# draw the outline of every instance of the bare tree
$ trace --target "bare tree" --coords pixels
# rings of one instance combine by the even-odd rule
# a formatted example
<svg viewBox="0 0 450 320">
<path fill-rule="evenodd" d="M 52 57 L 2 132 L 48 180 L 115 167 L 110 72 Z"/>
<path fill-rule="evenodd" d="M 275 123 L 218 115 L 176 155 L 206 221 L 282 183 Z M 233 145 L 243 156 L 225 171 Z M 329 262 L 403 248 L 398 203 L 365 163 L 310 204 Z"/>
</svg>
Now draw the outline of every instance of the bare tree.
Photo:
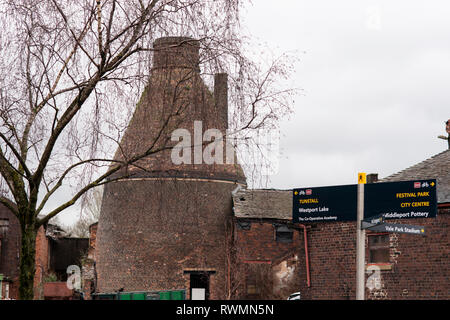
<svg viewBox="0 0 450 320">
<path fill-rule="evenodd" d="M 74 224 L 70 226 L 68 232 L 70 237 L 81 238 L 88 238 L 90 234 L 89 233 L 89 227 L 94 223 L 98 222 L 100 215 L 102 201 L 103 189 L 104 188 L 100 187 L 89 190 L 82 199 L 82 206 L 81 204 L 82 211 L 78 219 Z"/>
<path fill-rule="evenodd" d="M 289 112 L 293 91 L 280 88 L 276 81 L 289 76 L 291 64 L 285 57 L 269 63 L 266 68 L 246 57 L 243 39 L 239 26 L 240 0 L 129 0 L 125 1 L 107 0 L 80 0 L 68 2 L 57 0 L 28 0 L 24 1 L 2 0 L 0 4 L 1 27 L 0 42 L 0 171 L 0 192 L 16 204 L 1 200 L 20 220 L 22 239 L 20 257 L 20 299 L 33 299 L 33 279 L 35 271 L 35 239 L 38 228 L 83 197 L 89 190 L 123 177 L 121 169 L 167 148 L 165 144 L 149 141 L 144 152 L 116 161 L 111 150 L 116 150 L 132 114 L 134 106 L 144 89 L 152 61 L 151 46 L 155 38 L 168 35 L 190 36 L 200 40 L 203 75 L 206 79 L 217 71 L 228 72 L 230 81 L 230 101 L 233 106 L 231 127 L 243 137 L 252 130 L 275 125 L 279 119 Z M 76 192 L 54 209 L 48 209 L 47 203 L 63 185 L 71 185 Z"/>
</svg>

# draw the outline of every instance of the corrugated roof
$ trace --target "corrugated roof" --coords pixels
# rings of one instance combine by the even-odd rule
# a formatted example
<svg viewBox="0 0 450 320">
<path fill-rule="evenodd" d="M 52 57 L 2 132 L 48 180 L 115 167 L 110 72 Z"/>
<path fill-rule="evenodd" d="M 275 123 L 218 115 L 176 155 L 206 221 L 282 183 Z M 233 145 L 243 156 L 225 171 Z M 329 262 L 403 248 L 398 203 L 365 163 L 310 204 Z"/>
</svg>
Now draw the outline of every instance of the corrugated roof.
<svg viewBox="0 0 450 320">
<path fill-rule="evenodd" d="M 446 203 L 450 202 L 450 149 L 437 154 L 430 158 L 408 168 L 380 180 L 380 182 L 386 182 L 416 180 L 437 179 L 437 193 L 438 203 Z"/>
<path fill-rule="evenodd" d="M 292 219 L 292 190 L 266 190 L 242 190 L 238 192 L 233 196 L 234 208 L 234 213 L 236 217 L 241 218 L 277 219 L 286 220 Z"/>
</svg>

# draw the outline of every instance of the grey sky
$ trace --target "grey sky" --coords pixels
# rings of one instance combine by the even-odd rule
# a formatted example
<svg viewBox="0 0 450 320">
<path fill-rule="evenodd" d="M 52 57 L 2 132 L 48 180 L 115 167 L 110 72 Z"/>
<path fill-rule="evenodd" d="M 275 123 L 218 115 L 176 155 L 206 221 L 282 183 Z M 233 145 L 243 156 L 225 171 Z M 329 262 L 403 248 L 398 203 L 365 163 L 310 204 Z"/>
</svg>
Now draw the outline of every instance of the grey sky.
<svg viewBox="0 0 450 320">
<path fill-rule="evenodd" d="M 438 135 L 445 134 L 445 121 L 450 118 L 450 1 L 366 1 L 362 0 L 274 1 L 257 0 L 244 14 L 244 24 L 248 32 L 279 52 L 295 50 L 300 59 L 295 72 L 295 85 L 303 89 L 296 101 L 294 115 L 282 124 L 281 156 L 279 173 L 272 177 L 271 187 L 285 189 L 304 186 L 334 185 L 356 183 L 357 172 L 378 173 L 381 178 L 412 165 L 446 149 L 447 141 L 437 139 Z"/>
</svg>

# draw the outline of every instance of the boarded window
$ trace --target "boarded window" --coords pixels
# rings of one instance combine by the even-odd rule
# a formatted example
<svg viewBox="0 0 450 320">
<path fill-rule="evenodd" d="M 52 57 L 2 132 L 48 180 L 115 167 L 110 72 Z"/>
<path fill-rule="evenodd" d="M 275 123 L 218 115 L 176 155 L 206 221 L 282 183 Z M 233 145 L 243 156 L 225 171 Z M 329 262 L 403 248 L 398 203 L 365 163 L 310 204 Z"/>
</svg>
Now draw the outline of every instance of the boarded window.
<svg viewBox="0 0 450 320">
<path fill-rule="evenodd" d="M 9 225 L 9 221 L 8 219 L 0 218 L 0 267 L 2 264 L 2 238 L 5 238 L 7 235 L 7 233 Z"/>
<path fill-rule="evenodd" d="M 237 223 L 237 228 L 240 230 L 245 230 L 247 231 L 251 229 L 251 224 L 250 222 L 238 220 Z"/>
<path fill-rule="evenodd" d="M 278 242 L 287 243 L 291 243 L 293 240 L 293 231 L 286 226 L 282 225 L 280 226 L 275 226 L 276 230 L 276 241 Z"/>
<path fill-rule="evenodd" d="M 369 263 L 389 263 L 390 251 L 389 238 L 389 234 L 377 234 L 375 235 L 368 235 Z"/>
<path fill-rule="evenodd" d="M 258 295 L 259 295 L 260 291 L 260 289 L 256 279 L 256 275 L 252 274 L 253 275 L 247 275 L 246 283 L 247 287 L 247 295 L 251 296 Z"/>
</svg>

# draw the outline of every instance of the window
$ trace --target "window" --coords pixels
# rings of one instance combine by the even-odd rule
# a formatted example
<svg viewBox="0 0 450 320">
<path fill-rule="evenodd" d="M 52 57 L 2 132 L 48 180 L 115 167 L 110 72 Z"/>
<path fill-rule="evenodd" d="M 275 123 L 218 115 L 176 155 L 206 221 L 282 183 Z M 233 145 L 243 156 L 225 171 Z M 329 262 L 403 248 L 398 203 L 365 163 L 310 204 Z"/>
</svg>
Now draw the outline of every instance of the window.
<svg viewBox="0 0 450 320">
<path fill-rule="evenodd" d="M 257 295 L 260 293 L 260 289 L 258 285 L 256 275 L 253 273 L 249 274 L 247 274 L 246 280 L 247 294 L 248 296 L 252 296 Z"/>
<path fill-rule="evenodd" d="M 0 218 L 0 266 L 2 263 L 2 239 L 6 237 L 8 230 L 9 224 L 9 220 L 4 218 Z"/>
<path fill-rule="evenodd" d="M 9 225 L 9 221 L 8 219 L 0 218 L 0 238 L 6 236 L 6 234 L 8 230 Z"/>
<path fill-rule="evenodd" d="M 237 220 L 237 228 L 240 230 L 245 230 L 247 231 L 251 229 L 251 223 L 246 221 Z"/>
<path fill-rule="evenodd" d="M 369 253 L 368 258 L 368 263 L 376 264 L 379 263 L 389 263 L 390 251 L 389 234 L 375 234 L 373 235 L 368 235 L 368 249 Z"/>
<path fill-rule="evenodd" d="M 286 243 L 291 243 L 293 240 L 293 231 L 286 226 L 282 225 L 280 226 L 275 226 L 276 230 L 276 240 L 277 242 Z"/>
</svg>

